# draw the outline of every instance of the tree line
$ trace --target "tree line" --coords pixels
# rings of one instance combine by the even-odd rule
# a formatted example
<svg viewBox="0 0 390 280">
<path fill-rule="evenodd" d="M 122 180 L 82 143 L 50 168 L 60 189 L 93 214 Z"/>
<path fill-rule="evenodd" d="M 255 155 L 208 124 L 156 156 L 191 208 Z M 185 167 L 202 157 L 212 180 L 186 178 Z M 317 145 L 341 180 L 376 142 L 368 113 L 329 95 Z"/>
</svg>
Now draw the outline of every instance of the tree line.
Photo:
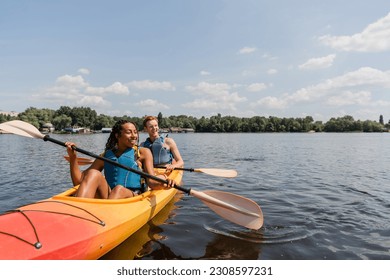
<svg viewBox="0 0 390 280">
<path fill-rule="evenodd" d="M 328 122 L 316 121 L 310 116 L 302 118 L 282 118 L 271 116 L 267 117 L 261 116 L 248 117 L 222 116 L 218 114 L 214 116 L 197 118 L 195 117 L 183 115 L 164 117 L 160 112 L 157 117 L 159 121 L 160 128 L 169 128 L 176 127 L 192 129 L 196 132 L 211 132 L 215 133 L 228 132 L 307 132 L 311 131 L 320 132 L 381 132 L 390 130 L 390 121 L 385 124 L 382 115 L 379 116 L 379 121 L 365 120 L 366 121 L 356 120 L 351 116 L 347 115 L 342 117 L 332 118 Z M 42 128 L 45 124 L 50 123 L 54 126 L 57 131 L 76 126 L 89 128 L 98 131 L 103 128 L 112 127 L 117 120 L 122 119 L 127 119 L 137 124 L 139 130 L 143 130 L 143 117 L 131 117 L 126 115 L 121 117 L 111 116 L 100 114 L 98 115 L 96 111 L 88 107 L 75 107 L 61 106 L 58 110 L 46 109 L 41 109 L 30 107 L 16 117 L 12 117 L 4 114 L 0 114 L 0 123 L 14 119 L 18 119 L 32 124 L 38 128 Z"/>
</svg>

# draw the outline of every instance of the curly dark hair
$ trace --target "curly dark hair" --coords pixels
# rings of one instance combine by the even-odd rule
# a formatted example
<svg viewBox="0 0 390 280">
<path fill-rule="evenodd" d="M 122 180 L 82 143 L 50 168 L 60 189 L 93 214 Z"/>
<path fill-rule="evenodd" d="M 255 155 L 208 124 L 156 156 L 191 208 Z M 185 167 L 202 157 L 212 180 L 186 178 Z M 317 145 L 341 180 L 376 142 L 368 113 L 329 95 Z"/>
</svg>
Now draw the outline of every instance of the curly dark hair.
<svg viewBox="0 0 390 280">
<path fill-rule="evenodd" d="M 108 150 L 113 150 L 115 149 L 118 142 L 117 137 L 120 137 L 123 127 L 124 124 L 129 123 L 133 124 L 138 132 L 137 126 L 135 123 L 128 120 L 123 119 L 117 121 L 112 128 L 112 130 L 106 143 L 105 148 L 106 152 Z"/>
</svg>

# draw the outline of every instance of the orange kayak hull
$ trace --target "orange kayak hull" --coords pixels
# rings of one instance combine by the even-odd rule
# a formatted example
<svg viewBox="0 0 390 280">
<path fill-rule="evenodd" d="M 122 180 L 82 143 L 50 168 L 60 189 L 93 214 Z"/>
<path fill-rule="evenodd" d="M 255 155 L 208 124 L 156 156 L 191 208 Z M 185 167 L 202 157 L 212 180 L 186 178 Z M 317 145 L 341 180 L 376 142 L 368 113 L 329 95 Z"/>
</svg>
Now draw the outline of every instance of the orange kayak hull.
<svg viewBox="0 0 390 280">
<path fill-rule="evenodd" d="M 14 211 L 5 213 L 0 216 L 0 259 L 14 260 L 19 259 L 73 259 L 77 260 L 86 259 L 98 259 L 121 243 L 144 225 L 163 209 L 176 194 L 177 189 L 158 190 L 148 191 L 138 196 L 132 198 L 115 200 L 79 198 L 71 196 L 78 188 L 74 187 L 64 192 L 45 200 L 18 208 Z M 182 171 L 174 171 L 170 176 L 177 184 L 181 183 Z"/>
</svg>

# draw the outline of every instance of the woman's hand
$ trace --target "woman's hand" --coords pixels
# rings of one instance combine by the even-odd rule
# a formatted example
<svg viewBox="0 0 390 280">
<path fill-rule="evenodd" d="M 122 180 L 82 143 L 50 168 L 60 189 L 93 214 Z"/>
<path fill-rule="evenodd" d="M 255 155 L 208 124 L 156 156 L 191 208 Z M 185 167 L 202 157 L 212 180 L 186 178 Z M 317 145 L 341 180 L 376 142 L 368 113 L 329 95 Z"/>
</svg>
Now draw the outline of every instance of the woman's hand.
<svg viewBox="0 0 390 280">
<path fill-rule="evenodd" d="M 166 166 L 165 165 L 166 173 L 169 173 L 175 169 L 175 166 L 172 164 L 168 164 Z"/>
<path fill-rule="evenodd" d="M 69 156 L 70 161 L 71 160 L 75 160 L 77 157 L 77 153 L 73 148 L 73 146 L 76 146 L 75 143 L 71 142 L 65 142 L 65 146 L 67 147 L 67 152 Z"/>
<path fill-rule="evenodd" d="M 167 187 L 170 188 L 174 187 L 175 185 L 175 181 L 171 179 L 167 178 L 167 183 L 168 181 Z"/>
<path fill-rule="evenodd" d="M 163 185 L 166 186 L 167 188 L 171 188 L 174 187 L 175 183 L 175 181 L 171 179 L 165 174 L 159 174 L 158 177 L 163 179 L 167 182 Z"/>
</svg>

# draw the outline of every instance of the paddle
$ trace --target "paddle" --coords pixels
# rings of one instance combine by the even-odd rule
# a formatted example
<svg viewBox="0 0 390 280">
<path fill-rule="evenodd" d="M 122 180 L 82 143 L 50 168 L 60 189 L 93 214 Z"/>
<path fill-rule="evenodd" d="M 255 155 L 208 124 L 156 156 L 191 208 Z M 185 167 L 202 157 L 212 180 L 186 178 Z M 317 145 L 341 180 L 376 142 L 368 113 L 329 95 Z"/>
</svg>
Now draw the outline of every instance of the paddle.
<svg viewBox="0 0 390 280">
<path fill-rule="evenodd" d="M 214 176 L 220 177 L 233 178 L 237 176 L 237 171 L 235 170 L 224 169 L 208 168 L 200 168 L 196 169 L 192 168 L 175 168 L 175 170 L 181 170 L 185 171 L 202 173 Z M 163 168 L 165 167 L 160 167 Z"/>
<path fill-rule="evenodd" d="M 253 201 L 238 195 L 214 190 L 201 192 L 186 188 L 175 184 L 174 188 L 200 199 L 203 203 L 216 213 L 225 219 L 242 226 L 252 229 L 259 229 L 263 224 L 263 215 L 260 207 Z M 18 120 L 14 120 L 0 124 L 0 129 L 18 135 L 33 138 L 42 139 L 66 147 L 65 143 L 52 138 L 48 135 L 42 135 L 36 127 L 28 123 Z M 77 147 L 73 147 L 74 150 L 84 154 L 104 161 L 145 177 L 167 184 L 168 181 L 141 171 L 120 164 L 114 161 L 92 153 Z"/>
<path fill-rule="evenodd" d="M 78 157 L 76 159 L 78 164 L 81 165 L 87 165 L 92 164 L 94 160 L 88 158 Z M 68 162 L 70 161 L 69 156 L 64 156 L 64 157 Z"/>
<path fill-rule="evenodd" d="M 219 177 L 233 178 L 237 176 L 237 171 L 235 170 L 226 169 L 206 168 L 200 168 L 196 169 L 192 168 L 175 168 L 175 170 L 180 170 L 192 172 L 197 172 L 206 174 Z M 77 161 L 79 165 L 88 165 L 93 163 L 93 160 L 91 159 L 81 157 L 77 157 Z M 64 157 L 68 162 L 69 160 L 69 156 L 64 156 Z M 164 169 L 164 167 L 157 167 L 160 169 Z"/>
</svg>

